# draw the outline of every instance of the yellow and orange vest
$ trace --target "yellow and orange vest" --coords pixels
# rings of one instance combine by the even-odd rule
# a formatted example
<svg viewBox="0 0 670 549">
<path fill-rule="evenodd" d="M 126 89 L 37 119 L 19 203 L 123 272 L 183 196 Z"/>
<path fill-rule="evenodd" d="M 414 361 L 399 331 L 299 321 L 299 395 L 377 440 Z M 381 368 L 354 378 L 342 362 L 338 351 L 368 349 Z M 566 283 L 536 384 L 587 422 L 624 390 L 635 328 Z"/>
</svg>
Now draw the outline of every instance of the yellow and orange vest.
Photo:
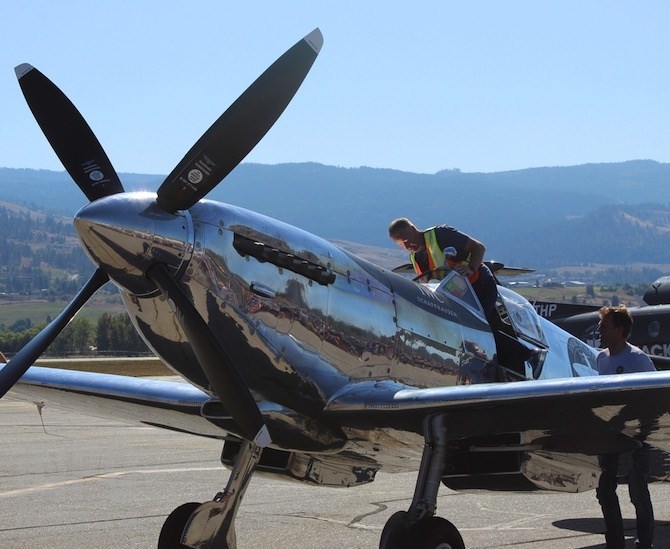
<svg viewBox="0 0 670 549">
<path fill-rule="evenodd" d="M 452 259 L 447 259 L 437 240 L 436 230 L 433 228 L 423 232 L 424 241 L 428 259 L 428 271 L 432 270 L 446 264 L 450 267 L 457 265 L 460 261 Z M 416 260 L 414 251 L 410 255 L 410 260 L 414 268 L 417 275 L 422 275 L 421 267 Z M 468 278 L 472 285 L 479 279 L 479 270 L 475 270 Z"/>
</svg>

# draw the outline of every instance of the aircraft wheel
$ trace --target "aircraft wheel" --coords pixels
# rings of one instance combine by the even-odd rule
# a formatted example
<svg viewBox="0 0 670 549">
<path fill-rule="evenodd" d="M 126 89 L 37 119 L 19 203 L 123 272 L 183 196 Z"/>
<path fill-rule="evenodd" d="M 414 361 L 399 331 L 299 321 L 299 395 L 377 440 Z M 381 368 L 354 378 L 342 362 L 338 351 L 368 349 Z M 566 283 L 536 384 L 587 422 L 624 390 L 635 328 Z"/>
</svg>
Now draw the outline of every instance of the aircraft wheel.
<svg viewBox="0 0 670 549">
<path fill-rule="evenodd" d="M 464 542 L 457 528 L 449 521 L 441 517 L 433 516 L 421 520 L 412 527 L 409 533 L 409 539 L 413 539 L 415 547 L 422 549 L 465 549 Z"/>
<path fill-rule="evenodd" d="M 186 546 L 180 543 L 181 536 L 187 521 L 195 510 L 201 504 L 196 502 L 189 502 L 178 507 L 172 511 L 165 521 L 161 530 L 158 541 L 158 549 L 187 549 Z"/>
<path fill-rule="evenodd" d="M 409 514 L 405 511 L 398 511 L 391 516 L 387 521 L 383 529 L 379 545 L 380 549 L 400 549 L 408 547 L 408 533 L 409 531 L 407 518 Z"/>
</svg>

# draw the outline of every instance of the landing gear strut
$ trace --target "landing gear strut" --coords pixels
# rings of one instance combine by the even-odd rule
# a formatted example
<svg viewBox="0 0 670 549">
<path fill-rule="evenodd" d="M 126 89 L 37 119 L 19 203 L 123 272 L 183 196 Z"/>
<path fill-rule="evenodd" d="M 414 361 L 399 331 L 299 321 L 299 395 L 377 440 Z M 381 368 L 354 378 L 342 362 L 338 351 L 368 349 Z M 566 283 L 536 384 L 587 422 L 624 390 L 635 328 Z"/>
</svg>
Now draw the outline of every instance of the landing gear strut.
<svg viewBox="0 0 670 549">
<path fill-rule="evenodd" d="M 413 500 L 408 511 L 400 511 L 392 515 L 383 529 L 379 549 L 398 549 L 409 547 L 420 549 L 465 549 L 463 539 L 454 525 L 445 519 L 435 516 L 437 496 L 445 463 L 447 447 L 446 425 L 444 415 L 428 416 L 424 421 L 424 432 L 425 444 L 415 489 Z"/>
<path fill-rule="evenodd" d="M 213 548 L 236 549 L 236 539 L 234 523 L 238 509 L 254 470 L 261 457 L 263 448 L 249 441 L 244 441 L 236 459 L 225 490 L 217 494 L 212 501 L 200 504 L 194 503 L 184 504 L 173 511 L 164 524 L 159 538 L 158 549 L 196 548 L 201 549 Z"/>
</svg>

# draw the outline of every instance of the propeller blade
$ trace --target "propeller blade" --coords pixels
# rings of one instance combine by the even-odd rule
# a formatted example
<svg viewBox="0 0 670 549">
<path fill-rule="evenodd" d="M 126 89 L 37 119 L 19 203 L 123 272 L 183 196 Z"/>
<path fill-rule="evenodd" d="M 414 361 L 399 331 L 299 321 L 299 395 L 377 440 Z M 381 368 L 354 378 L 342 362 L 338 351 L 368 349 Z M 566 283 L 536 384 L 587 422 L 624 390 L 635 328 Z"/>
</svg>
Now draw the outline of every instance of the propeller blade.
<svg viewBox="0 0 670 549">
<path fill-rule="evenodd" d="M 66 308 L 49 324 L 17 353 L 3 368 L 0 372 L 0 399 L 16 383 L 27 370 L 41 355 L 94 293 L 109 280 L 107 274 L 99 268 Z"/>
<path fill-rule="evenodd" d="M 211 386 L 236 423 L 240 428 L 244 437 L 260 446 L 266 446 L 269 441 L 269 435 L 258 407 L 244 380 L 220 343 L 215 337 L 202 317 L 178 284 L 171 276 L 166 266 L 162 264 L 156 264 L 146 274 L 173 303 L 177 311 L 177 316 L 202 369 Z"/>
<path fill-rule="evenodd" d="M 173 213 L 181 209 L 188 209 L 210 191 L 241 162 L 268 131 L 286 108 L 306 76 L 321 48 L 323 40 L 320 30 L 316 29 L 291 48 L 278 59 L 227 109 L 196 143 L 166 179 L 158 191 L 158 205 L 167 212 Z"/>
<path fill-rule="evenodd" d="M 28 64 L 21 64 L 15 68 L 20 87 L 35 118 L 65 169 L 90 201 L 124 191 L 117 174 L 102 147 L 89 126 L 76 108 L 60 89 L 38 70 Z"/>
</svg>

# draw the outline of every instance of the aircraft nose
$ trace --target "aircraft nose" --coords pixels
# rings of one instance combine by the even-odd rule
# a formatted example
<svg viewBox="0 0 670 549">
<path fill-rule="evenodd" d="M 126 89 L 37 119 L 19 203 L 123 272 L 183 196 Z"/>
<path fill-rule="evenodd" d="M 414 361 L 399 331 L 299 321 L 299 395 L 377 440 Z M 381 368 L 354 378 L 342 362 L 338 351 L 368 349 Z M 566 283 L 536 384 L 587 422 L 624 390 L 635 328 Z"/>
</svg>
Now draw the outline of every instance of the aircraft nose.
<svg viewBox="0 0 670 549">
<path fill-rule="evenodd" d="M 75 216 L 74 226 L 88 256 L 98 266 L 107 272 L 111 279 L 132 293 L 140 295 L 154 291 L 156 287 L 144 276 L 149 267 L 156 263 L 163 263 L 179 271 L 188 262 L 192 251 L 193 230 L 189 212 L 169 213 L 157 207 L 155 193 L 119 193 L 95 201 L 82 208 Z"/>
</svg>

